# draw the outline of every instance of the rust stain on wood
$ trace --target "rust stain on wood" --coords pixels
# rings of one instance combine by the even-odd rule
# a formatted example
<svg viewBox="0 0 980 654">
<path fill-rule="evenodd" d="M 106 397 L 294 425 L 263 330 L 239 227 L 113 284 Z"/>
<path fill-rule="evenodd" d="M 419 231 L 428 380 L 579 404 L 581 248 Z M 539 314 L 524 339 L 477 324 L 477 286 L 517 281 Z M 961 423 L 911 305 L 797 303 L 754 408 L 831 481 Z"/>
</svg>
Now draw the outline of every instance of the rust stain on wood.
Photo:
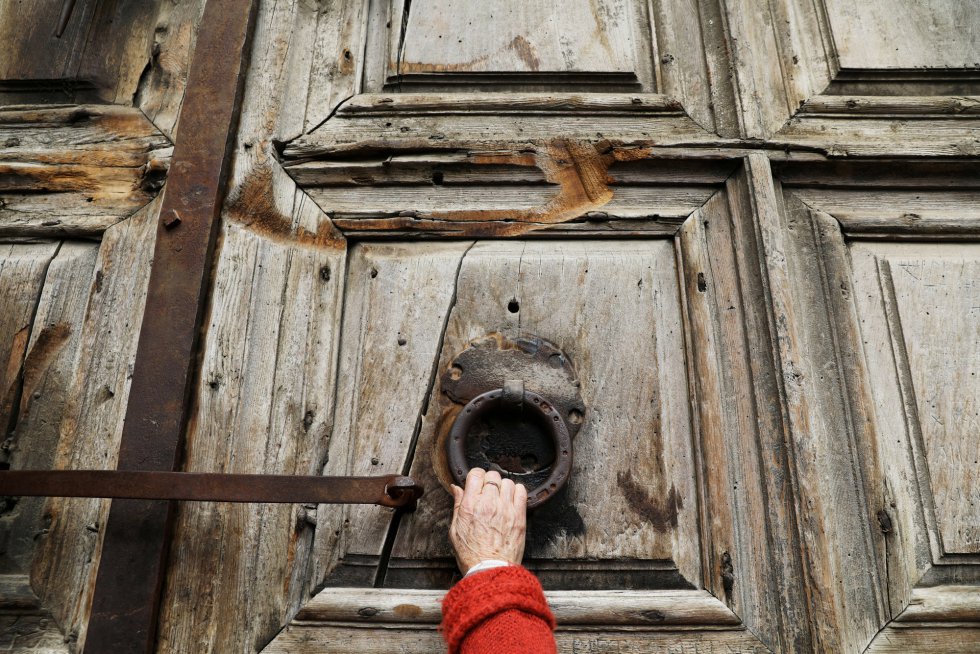
<svg viewBox="0 0 980 654">
<path fill-rule="evenodd" d="M 534 166 L 541 170 L 547 181 L 558 186 L 558 193 L 544 205 L 527 209 L 453 210 L 421 213 L 387 219 L 387 228 L 445 229 L 447 223 L 460 223 L 459 235 L 469 237 L 504 236 L 517 236 L 552 225 L 569 221 L 602 207 L 612 200 L 614 192 L 609 185 L 608 167 L 616 160 L 615 149 L 606 142 L 597 143 L 578 141 L 554 140 L 528 151 L 481 153 L 472 155 L 471 160 L 476 164 Z"/>
<path fill-rule="evenodd" d="M 678 511 L 683 508 L 683 503 L 674 486 L 671 486 L 666 496 L 657 498 L 650 495 L 646 488 L 634 479 L 631 471 L 627 470 L 617 473 L 617 485 L 624 495 L 630 507 L 646 520 L 659 532 L 665 532 L 675 529 L 678 524 Z"/>
<path fill-rule="evenodd" d="M 227 216 L 229 220 L 262 237 L 278 242 L 291 243 L 318 249 L 344 249 L 346 240 L 326 216 L 314 232 L 293 223 L 293 219 L 281 211 L 275 201 L 272 169 L 267 165 L 261 165 L 252 171 L 242 184 L 235 189 L 228 206 Z"/>
<path fill-rule="evenodd" d="M 518 35 L 510 42 L 509 49 L 513 50 L 522 61 L 533 71 L 539 71 L 540 63 L 533 45 L 527 39 L 520 35 Z"/>
<path fill-rule="evenodd" d="M 417 618 L 422 615 L 423 612 L 421 608 L 412 604 L 399 604 L 393 608 L 394 614 L 400 618 L 405 619 Z"/>
</svg>

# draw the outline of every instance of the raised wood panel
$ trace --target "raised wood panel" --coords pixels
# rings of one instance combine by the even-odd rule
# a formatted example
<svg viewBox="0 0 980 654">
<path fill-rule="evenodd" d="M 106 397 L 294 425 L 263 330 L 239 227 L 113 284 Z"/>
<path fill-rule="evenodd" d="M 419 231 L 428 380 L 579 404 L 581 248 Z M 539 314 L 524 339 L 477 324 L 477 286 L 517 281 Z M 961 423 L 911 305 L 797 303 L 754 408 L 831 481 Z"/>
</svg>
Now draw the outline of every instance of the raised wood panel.
<svg viewBox="0 0 980 654">
<path fill-rule="evenodd" d="M 464 0 L 438 0 L 414 4 L 395 1 L 393 15 L 404 14 L 403 27 L 393 23 L 393 32 L 401 27 L 396 50 L 389 52 L 389 70 L 394 72 L 397 81 L 407 81 L 419 76 L 433 76 L 474 78 L 513 77 L 528 79 L 606 84 L 638 82 L 634 41 L 651 38 L 649 32 L 636 34 L 637 21 L 634 13 L 640 4 L 629 0 L 569 1 L 557 5 L 547 0 L 530 0 L 520 3 L 492 0 L 475 3 Z"/>
<path fill-rule="evenodd" d="M 947 554 L 980 554 L 980 533 L 977 528 L 980 511 L 980 488 L 976 473 L 980 447 L 975 435 L 980 425 L 980 316 L 980 248 L 974 245 L 873 244 L 860 242 L 851 248 L 855 269 L 855 289 L 867 328 L 863 330 L 866 354 L 874 375 L 873 391 L 879 420 L 884 426 L 881 446 L 903 482 L 894 486 L 893 491 L 911 494 L 895 510 L 925 516 L 925 525 L 916 520 L 908 527 L 927 530 L 937 560 Z M 909 457 L 911 467 L 900 465 Z"/>
<path fill-rule="evenodd" d="M 353 247 L 347 274 L 337 394 L 338 401 L 325 474 L 348 475 L 401 474 L 413 452 L 420 417 L 428 404 L 440 350 L 444 322 L 452 306 L 460 260 L 471 244 L 461 242 L 427 245 L 363 244 Z M 394 512 L 381 506 L 324 506 L 317 513 L 315 584 L 373 586 L 377 575 L 377 567 Z"/>
<path fill-rule="evenodd" d="M 131 101 L 149 57 L 155 28 L 154 20 L 162 2 L 114 3 L 78 2 L 61 38 L 55 36 L 62 8 L 61 2 L 4 2 L 0 7 L 0 43 L 4 43 L 5 56 L 0 61 L 0 97 L 7 91 L 50 86 L 63 100 L 75 101 L 77 96 L 112 102 Z"/>
<path fill-rule="evenodd" d="M 843 0 L 825 0 L 827 12 L 839 63 L 842 68 L 863 69 L 980 68 L 980 32 L 975 27 L 980 23 L 980 4 L 967 0 L 865 0 L 858 2 Z"/>
<path fill-rule="evenodd" d="M 388 5 L 374 9 L 373 32 L 382 32 L 371 37 L 371 48 L 384 49 L 384 86 L 390 89 L 422 85 L 428 88 L 450 90 L 459 84 L 473 88 L 484 86 L 511 89 L 620 90 L 655 91 L 654 32 L 647 3 L 630 0 L 573 1 L 557 5 L 546 0 L 533 0 L 517 4 L 498 0 L 476 3 L 454 0 L 414 3 L 401 0 L 378 0 L 374 4 Z M 378 68 L 383 63 L 377 52 L 368 54 Z"/>
<path fill-rule="evenodd" d="M 697 527 L 698 501 L 696 492 L 684 349 L 674 252 L 670 240 L 638 242 L 517 242 L 479 243 L 465 255 L 459 274 L 455 301 L 441 345 L 439 372 L 472 340 L 494 332 L 512 338 L 527 334 L 542 336 L 560 346 L 575 365 L 588 411 L 586 420 L 574 441 L 574 467 L 566 492 L 529 516 L 526 564 L 540 576 L 546 588 L 601 588 L 696 587 L 700 585 L 700 545 Z M 442 474 L 435 469 L 444 459 L 436 449 L 455 404 L 436 386 L 425 415 L 410 472 L 431 490 L 417 512 L 401 519 L 384 585 L 447 588 L 456 570 L 446 535 L 452 508 L 451 496 L 439 487 Z"/>
</svg>

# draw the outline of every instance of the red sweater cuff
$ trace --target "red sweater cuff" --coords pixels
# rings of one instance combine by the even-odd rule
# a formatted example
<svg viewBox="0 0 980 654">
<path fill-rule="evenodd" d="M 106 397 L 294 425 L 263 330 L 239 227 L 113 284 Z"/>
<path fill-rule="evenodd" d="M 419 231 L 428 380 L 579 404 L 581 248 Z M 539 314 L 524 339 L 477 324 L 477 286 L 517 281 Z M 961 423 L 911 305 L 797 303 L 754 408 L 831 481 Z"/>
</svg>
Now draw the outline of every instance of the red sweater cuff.
<svg viewBox="0 0 980 654">
<path fill-rule="evenodd" d="M 551 631 L 557 625 L 549 608 L 539 581 L 534 575 L 521 566 L 508 566 L 479 572 L 462 580 L 454 586 L 443 600 L 442 609 L 443 616 L 442 629 L 449 647 L 449 654 L 456 654 L 469 633 L 490 617 L 511 610 L 518 610 L 542 620 Z"/>
</svg>

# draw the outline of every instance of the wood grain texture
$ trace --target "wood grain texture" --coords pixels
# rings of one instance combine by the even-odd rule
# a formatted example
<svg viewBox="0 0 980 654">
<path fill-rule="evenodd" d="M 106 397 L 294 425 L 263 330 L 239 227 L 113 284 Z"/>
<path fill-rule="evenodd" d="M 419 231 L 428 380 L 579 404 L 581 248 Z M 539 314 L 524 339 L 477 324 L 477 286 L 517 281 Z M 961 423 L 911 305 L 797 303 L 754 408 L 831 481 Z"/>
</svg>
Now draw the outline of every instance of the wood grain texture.
<svg viewBox="0 0 980 654">
<path fill-rule="evenodd" d="M 7 420 L 2 423 L 7 430 L 3 451 L 4 462 L 14 469 L 48 469 L 52 467 L 57 448 L 59 431 L 71 382 L 74 376 L 83 320 L 99 245 L 92 243 L 66 242 L 58 245 L 55 253 L 50 245 L 42 246 L 41 268 L 43 287 L 39 297 L 33 298 L 25 279 L 21 279 L 16 289 L 22 299 L 36 300 L 31 317 L 30 334 L 16 379 L 5 385 L 4 406 Z M 24 498 L 13 501 L 4 511 L 0 526 L 0 569 L 5 573 L 26 573 L 30 568 L 36 537 L 43 528 L 42 513 L 44 498 Z M 0 271 L 0 279 L 11 277 L 20 256 L 5 256 Z M 17 317 L 15 302 L 6 301 L 2 313 L 9 322 Z M 20 341 L 16 336 L 8 341 L 15 345 Z M 13 246 L 20 251 L 33 246 Z"/>
<path fill-rule="evenodd" d="M 33 244 L 5 244 L 0 247 L 0 346 L 0 360 L 2 367 L 0 390 L 3 399 L 0 408 L 0 421 L 5 433 L 13 426 L 18 412 L 23 380 L 23 367 L 38 305 L 48 267 L 58 248 L 58 244 L 54 242 Z M 4 452 L 5 458 L 10 453 Z"/>
<path fill-rule="evenodd" d="M 641 631 L 624 633 L 606 630 L 599 631 L 561 630 L 555 635 L 560 654 L 599 654 L 609 652 L 625 654 L 638 654 L 652 652 L 689 652 L 693 654 L 727 654 L 733 652 L 744 654 L 759 654 L 770 652 L 745 630 L 730 630 L 712 631 L 695 629 L 687 631 Z M 338 654 L 357 651 L 367 654 L 382 654 L 394 650 L 408 654 L 440 652 L 446 647 L 442 637 L 433 626 L 424 629 L 395 626 L 381 631 L 341 625 L 329 628 L 297 626 L 289 626 L 265 652 L 269 654 L 292 654 L 317 653 Z"/>
<path fill-rule="evenodd" d="M 969 27 L 980 23 L 980 6 L 974 3 L 949 0 L 871 0 L 857 4 L 841 0 L 827 0 L 826 7 L 838 59 L 842 68 L 860 69 L 974 68 L 980 65 L 980 33 Z"/>
<path fill-rule="evenodd" d="M 154 19 L 160 2 L 123 3 L 79 3 L 62 37 L 58 39 L 54 34 L 61 11 L 59 3 L 33 3 L 4 3 L 0 10 L 0 42 L 5 43 L 5 56 L 0 65 L 0 80 L 20 82 L 28 87 L 30 82 L 46 83 L 57 88 L 59 79 L 74 83 L 83 89 L 90 88 L 94 97 L 109 103 L 130 103 L 137 88 L 154 33 Z M 74 101 L 74 97 L 66 97 L 62 100 Z"/>
<path fill-rule="evenodd" d="M 678 234 L 691 380 L 689 390 L 698 436 L 696 443 L 700 453 L 699 482 L 704 500 L 702 511 L 704 586 L 736 613 L 753 633 L 773 651 L 811 651 L 803 577 L 795 521 L 793 492 L 787 473 L 787 457 L 772 358 L 759 265 L 754 253 L 758 238 L 751 228 L 756 219 L 743 174 L 736 174 L 721 192 L 691 216 Z"/>
<path fill-rule="evenodd" d="M 904 342 L 929 479 L 936 510 L 936 525 L 943 553 L 980 554 L 980 442 L 976 437 L 980 429 L 980 279 L 980 247 L 968 247 L 955 251 L 947 250 L 953 259 L 932 260 L 920 254 L 907 258 L 889 257 L 896 312 L 895 318 Z"/>
<path fill-rule="evenodd" d="M 158 2 L 152 38 L 148 48 L 133 55 L 133 60 L 142 66 L 138 83 L 129 96 L 119 98 L 117 102 L 136 106 L 169 138 L 175 141 L 177 120 L 183 98 L 199 25 L 205 4 L 205 0 L 183 0 L 179 2 Z"/>
<path fill-rule="evenodd" d="M 0 579 L 0 651 L 9 652 L 20 652 L 24 654 L 69 654 L 69 649 L 65 637 L 48 611 L 40 605 L 30 586 L 29 578 L 25 575 L 1 574 Z"/>
<path fill-rule="evenodd" d="M 414 448 L 421 417 L 429 404 L 436 363 L 441 353 L 443 327 L 455 299 L 460 260 L 471 243 L 458 242 L 428 245 L 364 244 L 353 248 L 347 275 L 342 348 L 338 373 L 337 408 L 325 475 L 391 474 L 404 472 Z M 373 585 L 393 512 L 383 507 L 359 506 L 324 506 L 317 513 L 315 585 Z M 436 490 L 427 484 L 428 493 Z"/>
<path fill-rule="evenodd" d="M 910 628 L 898 624 L 890 625 L 881 631 L 867 650 L 868 654 L 898 654 L 917 651 L 940 651 L 950 654 L 974 654 L 980 647 L 980 630 L 974 622 L 960 625 L 951 625 L 947 627 L 923 626 Z"/>
<path fill-rule="evenodd" d="M 304 112 L 302 122 L 296 119 L 284 120 L 280 138 L 292 138 L 314 129 L 330 117 L 340 104 L 360 90 L 367 57 L 366 46 L 369 7 L 386 3 L 345 2 L 317 3 L 315 20 L 307 14 L 312 10 L 303 3 L 299 3 L 295 31 L 308 30 L 315 24 L 315 40 L 311 51 L 304 48 L 297 48 L 290 52 L 292 58 L 288 67 L 290 80 L 295 79 L 296 89 L 285 97 L 296 98 L 306 95 L 306 103 L 288 102 L 281 107 L 281 115 L 288 117 L 302 108 Z"/>
<path fill-rule="evenodd" d="M 566 493 L 529 516 L 527 556 L 532 570 L 539 559 L 550 567 L 536 570 L 547 588 L 649 587 L 658 583 L 699 585 L 701 579 L 692 447 L 675 263 L 669 240 L 640 242 L 480 243 L 467 253 L 460 270 L 456 299 L 441 348 L 440 371 L 472 340 L 495 332 L 511 338 L 531 333 L 555 343 L 572 359 L 580 379 L 588 416 L 575 440 L 573 472 Z M 459 407 L 437 389 L 422 422 L 418 447 L 409 472 L 434 490 L 417 512 L 402 519 L 392 552 L 392 567 L 403 565 L 399 560 L 452 558 L 446 536 L 452 508 L 450 495 L 438 488 L 442 461 L 440 439 Z M 663 574 L 636 569 L 631 576 L 603 578 L 598 561 L 613 570 L 629 561 L 662 561 Z M 418 583 L 445 584 L 449 577 L 429 581 L 421 571 Z M 405 585 L 410 570 L 399 570 L 396 585 Z M 580 559 L 598 568 L 575 568 Z M 668 582 L 671 568 L 681 577 Z"/>
<path fill-rule="evenodd" d="M 797 147 L 818 147 L 832 158 L 939 157 L 976 157 L 980 152 L 980 142 L 975 136 L 980 128 L 980 121 L 970 115 L 942 116 L 927 120 L 900 117 L 892 118 L 873 115 L 843 121 L 839 117 L 802 114 L 794 117 L 773 137 L 773 141 Z"/>
<path fill-rule="evenodd" d="M 718 600 L 704 590 L 616 591 L 546 591 L 546 597 L 550 608 L 561 627 L 584 626 L 669 626 L 686 625 L 737 626 L 740 620 Z M 294 623 L 339 622 L 369 624 L 438 624 L 441 620 L 441 601 L 444 595 L 443 591 L 352 588 L 328 588 L 319 592 L 294 618 Z"/>
<path fill-rule="evenodd" d="M 158 220 L 159 200 L 154 200 L 130 218 L 105 230 L 93 273 L 90 277 L 76 363 L 69 383 L 53 468 L 110 469 L 114 467 L 129 388 L 129 377 L 136 349 Z M 45 505 L 31 572 L 31 582 L 43 605 L 50 611 L 72 645 L 83 642 L 93 583 L 99 560 L 100 531 L 107 515 L 108 501 L 89 499 L 49 499 Z"/>
<path fill-rule="evenodd" d="M 878 558 L 881 535 L 868 499 L 876 487 L 860 464 L 860 456 L 874 440 L 868 429 L 863 388 L 846 353 L 856 350 L 857 336 L 841 328 L 849 323 L 833 321 L 835 299 L 847 272 L 836 268 L 845 257 L 823 257 L 822 248 L 842 249 L 843 245 L 834 220 L 825 225 L 808 219 L 805 209 L 786 198 L 779 198 L 766 158 L 752 155 L 747 161 L 747 180 L 758 219 L 760 261 L 768 286 L 769 325 L 776 347 L 775 362 L 780 372 L 779 398 L 785 417 L 792 478 L 800 503 L 796 521 L 803 541 L 809 599 L 815 639 L 819 647 L 853 652 L 863 649 L 887 619 L 886 574 Z M 867 469 L 875 471 L 873 460 Z"/>
<path fill-rule="evenodd" d="M 139 110 L 105 105 L 51 107 L 39 106 L 0 109 L 0 235 L 60 237 L 65 235 L 95 237 L 149 202 L 161 188 L 165 178 L 172 149 L 168 140 Z"/>
<path fill-rule="evenodd" d="M 302 160 L 330 153 L 349 151 L 375 152 L 399 146 L 414 150 L 449 150 L 491 143 L 490 151 L 509 141 L 516 144 L 556 140 L 604 140 L 606 134 L 615 135 L 617 141 L 666 145 L 702 141 L 710 136 L 685 115 L 677 101 L 656 95 L 626 96 L 606 94 L 569 96 L 543 93 L 508 96 L 464 93 L 447 96 L 402 93 L 398 94 L 362 94 L 341 106 L 334 118 L 312 132 L 288 144 L 282 155 L 287 160 Z M 512 104 L 508 112 L 492 108 L 494 100 Z M 607 113 L 609 117 L 598 125 L 596 113 Z M 614 110 L 604 111 L 603 106 L 611 104 Z M 627 102 L 634 108 L 620 109 Z M 388 119 L 378 121 L 378 113 Z M 663 119 L 650 120 L 655 115 Z M 484 109 L 484 101 L 491 103 Z"/>
<path fill-rule="evenodd" d="M 400 48 L 388 55 L 397 59 L 389 65 L 401 79 L 419 74 L 478 73 L 487 75 L 511 73 L 521 78 L 546 73 L 593 73 L 597 83 L 636 81 L 633 41 L 650 35 L 635 34 L 634 5 L 627 0 L 606 0 L 590 3 L 580 0 L 564 3 L 560 8 L 540 0 L 515 5 L 497 1 L 474 3 L 445 0 L 403 7 L 407 17 L 399 42 Z M 395 24 L 392 29 L 397 30 L 402 26 Z"/>
<path fill-rule="evenodd" d="M 877 418 L 882 432 L 893 436 L 880 444 L 892 509 L 888 513 L 895 523 L 894 548 L 889 550 L 890 567 L 902 573 L 890 575 L 897 596 L 910 597 L 912 584 L 946 551 L 976 554 L 977 534 L 971 532 L 977 516 L 977 500 L 970 482 L 978 448 L 969 428 L 976 420 L 977 382 L 973 363 L 976 337 L 974 313 L 976 246 L 951 244 L 926 246 L 860 243 L 851 247 L 856 298 L 861 307 L 863 343 L 868 366 L 877 382 L 873 390 Z"/>
<path fill-rule="evenodd" d="M 760 2 L 741 0 L 726 0 L 720 3 L 720 19 L 726 28 L 718 37 L 725 40 L 731 67 L 727 74 L 733 78 L 734 96 L 739 136 L 751 138 L 766 138 L 776 132 L 806 99 L 823 91 L 836 73 L 836 62 L 825 30 L 823 15 L 818 4 L 775 0 Z"/>
<path fill-rule="evenodd" d="M 343 242 L 323 212 L 272 162 L 273 142 L 280 132 L 292 133 L 302 129 L 303 111 L 284 110 L 287 104 L 305 107 L 306 84 L 297 83 L 307 72 L 292 69 L 307 64 L 317 34 L 304 21 L 316 20 L 316 10 L 306 2 L 260 3 L 256 23 L 253 49 L 245 84 L 228 192 L 223 209 L 210 307 L 202 349 L 194 412 L 188 428 L 184 467 L 194 471 L 313 475 L 322 472 L 333 421 L 338 334 L 346 256 Z M 186 503 L 179 507 L 160 616 L 157 651 L 260 651 L 308 597 L 315 507 L 291 505 L 233 505 L 217 503 Z"/>
</svg>

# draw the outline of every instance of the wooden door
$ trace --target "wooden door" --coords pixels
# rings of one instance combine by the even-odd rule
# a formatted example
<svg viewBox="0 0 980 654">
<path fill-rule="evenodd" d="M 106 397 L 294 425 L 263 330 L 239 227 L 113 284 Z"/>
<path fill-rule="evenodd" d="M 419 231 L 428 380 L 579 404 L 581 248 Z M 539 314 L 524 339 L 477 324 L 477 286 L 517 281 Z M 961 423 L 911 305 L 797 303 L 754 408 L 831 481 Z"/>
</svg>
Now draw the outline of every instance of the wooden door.
<svg viewBox="0 0 980 654">
<path fill-rule="evenodd" d="M 540 335 L 561 347 L 575 365 L 587 410 L 575 442 L 575 467 L 567 493 L 532 516 L 527 561 L 548 588 L 562 652 L 809 652 L 976 651 L 980 646 L 980 485 L 977 480 L 980 416 L 980 215 L 978 208 L 980 9 L 959 1 L 607 0 L 563 2 L 348 0 L 260 2 L 215 262 L 184 470 L 292 474 L 411 473 L 428 491 L 411 516 L 368 507 L 181 504 L 160 611 L 158 652 L 438 652 L 438 601 L 455 574 L 446 538 L 450 507 L 432 460 L 451 405 L 438 380 L 453 357 L 476 337 Z M 50 37 L 62 3 L 0 4 L 0 204 L 4 465 L 17 468 L 114 466 L 171 148 L 203 4 L 79 2 L 63 38 Z M 0 510 L 0 647 L 15 651 L 77 651 L 83 647 L 108 501 L 6 499 Z"/>
</svg>

